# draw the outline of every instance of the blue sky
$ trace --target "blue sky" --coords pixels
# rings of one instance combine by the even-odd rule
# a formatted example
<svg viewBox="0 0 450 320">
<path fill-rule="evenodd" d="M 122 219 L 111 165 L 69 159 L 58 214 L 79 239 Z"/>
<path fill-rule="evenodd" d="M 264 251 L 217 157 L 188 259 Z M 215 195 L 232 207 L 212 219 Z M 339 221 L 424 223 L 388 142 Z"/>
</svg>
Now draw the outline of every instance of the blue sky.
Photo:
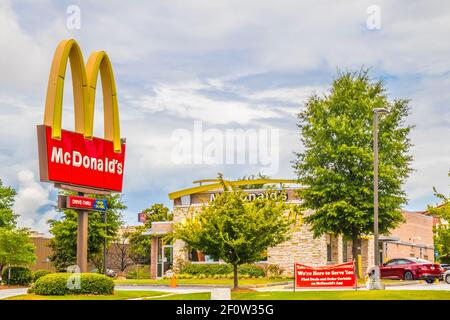
<svg viewBox="0 0 450 320">
<path fill-rule="evenodd" d="M 124 218 L 127 224 L 136 224 L 137 212 L 157 201 L 171 206 L 167 193 L 193 185 L 192 180 L 215 177 L 218 171 L 232 179 L 265 169 L 256 164 L 176 164 L 171 157 L 174 146 L 172 135 L 176 129 L 193 131 L 195 121 L 202 121 L 203 128 L 224 131 L 228 129 L 276 129 L 279 133 L 279 169 L 273 176 L 294 179 L 290 161 L 301 147 L 295 114 L 301 110 L 306 98 L 313 93 L 325 93 L 338 69 L 351 70 L 364 66 L 372 68 L 372 77 L 384 79 L 390 98 L 411 98 L 411 115 L 407 121 L 417 126 L 411 135 L 414 172 L 404 187 L 410 199 L 405 209 L 424 210 L 428 204 L 437 202 L 431 190 L 434 185 L 442 192 L 449 192 L 450 146 L 450 42 L 450 3 L 435 1 L 276 1 L 135 1 L 4 1 L 0 3 L 0 147 L 0 179 L 18 190 L 15 209 L 20 215 L 19 224 L 44 232 L 48 230 L 46 220 L 57 215 L 52 208 L 57 192 L 50 185 L 39 182 L 35 126 L 42 122 L 48 76 L 53 53 L 60 39 L 75 38 L 81 46 L 85 59 L 95 50 L 106 50 L 112 61 L 118 88 L 122 135 L 128 139 L 123 196 L 128 208 Z M 72 93 L 69 86 L 65 88 L 63 128 L 73 129 Z M 69 5 L 77 5 L 80 11 L 80 29 L 69 29 L 66 22 L 72 16 L 66 12 Z M 367 28 L 368 7 L 375 4 L 379 7 L 380 29 Z M 99 98 L 95 115 L 95 134 L 102 137 L 102 106 Z"/>
</svg>

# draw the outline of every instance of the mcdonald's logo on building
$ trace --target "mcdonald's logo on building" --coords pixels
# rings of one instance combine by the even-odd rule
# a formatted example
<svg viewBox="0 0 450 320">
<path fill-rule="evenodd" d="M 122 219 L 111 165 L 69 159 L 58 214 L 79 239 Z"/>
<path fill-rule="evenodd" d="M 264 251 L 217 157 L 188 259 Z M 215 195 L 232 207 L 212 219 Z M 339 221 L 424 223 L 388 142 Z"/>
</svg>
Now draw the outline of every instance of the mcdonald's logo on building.
<svg viewBox="0 0 450 320">
<path fill-rule="evenodd" d="M 40 174 L 41 181 L 53 182 L 57 184 L 106 191 L 121 192 L 124 172 L 125 144 L 121 139 L 119 115 L 116 86 L 111 63 L 107 54 L 103 51 L 92 52 L 85 67 L 81 50 L 76 41 L 71 39 L 60 42 L 54 55 L 49 78 L 43 125 L 37 125 Z M 74 101 L 74 112 L 75 132 L 62 130 L 62 107 L 65 76 L 67 65 L 70 60 Z M 104 112 L 104 139 L 93 137 L 94 112 L 96 87 L 99 72 L 101 77 Z"/>
</svg>

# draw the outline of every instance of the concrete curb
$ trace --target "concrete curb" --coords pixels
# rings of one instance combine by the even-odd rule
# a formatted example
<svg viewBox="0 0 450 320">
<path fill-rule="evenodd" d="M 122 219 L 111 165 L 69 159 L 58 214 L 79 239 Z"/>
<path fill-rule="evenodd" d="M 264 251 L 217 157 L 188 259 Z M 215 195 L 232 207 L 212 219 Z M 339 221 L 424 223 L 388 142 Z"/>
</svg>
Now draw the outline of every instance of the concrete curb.
<svg viewBox="0 0 450 320">
<path fill-rule="evenodd" d="M 197 287 L 220 288 L 232 288 L 233 286 L 234 285 L 220 284 L 177 284 L 177 287 L 188 287 L 186 288 L 192 287 L 196 288 Z M 258 288 L 276 286 L 287 285 L 291 282 L 279 282 L 277 283 L 267 283 L 263 284 L 247 285 L 241 285 L 238 287 L 243 288 Z M 159 287 L 170 287 L 170 285 L 168 284 L 114 284 L 117 286 L 127 286 L 134 287 L 138 286 Z"/>
<path fill-rule="evenodd" d="M 385 283 L 385 287 L 396 286 L 404 286 L 420 284 L 421 282 L 418 280 L 413 280 L 415 281 L 410 281 L 406 282 L 402 281 L 398 281 L 398 283 L 392 283 L 394 282 Z M 358 285 L 358 289 L 366 288 L 366 287 L 365 283 L 364 285 Z M 284 289 L 293 289 L 293 286 L 291 285 L 287 286 L 285 286 Z M 339 289 L 338 287 L 337 289 Z"/>
</svg>

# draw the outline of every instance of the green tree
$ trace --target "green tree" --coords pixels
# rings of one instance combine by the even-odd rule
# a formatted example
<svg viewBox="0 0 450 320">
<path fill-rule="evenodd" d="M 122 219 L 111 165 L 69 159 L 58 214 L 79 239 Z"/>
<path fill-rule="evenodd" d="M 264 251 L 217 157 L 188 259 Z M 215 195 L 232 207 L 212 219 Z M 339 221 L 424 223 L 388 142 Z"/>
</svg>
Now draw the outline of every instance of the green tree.
<svg viewBox="0 0 450 320">
<path fill-rule="evenodd" d="M 102 198 L 107 200 L 107 222 L 105 226 L 102 212 L 95 211 L 89 212 L 88 225 L 88 259 L 93 262 L 100 271 L 101 267 L 104 240 L 106 236 L 107 244 L 110 244 L 117 236 L 118 230 L 122 225 L 122 211 L 127 208 L 122 201 L 120 194 L 113 194 L 105 196 L 86 195 L 98 198 Z M 55 268 L 61 271 L 65 270 L 68 266 L 76 264 L 77 234 L 77 212 L 73 210 L 68 209 L 63 211 L 63 216 L 59 219 L 49 220 L 50 228 L 50 233 L 54 236 L 50 242 L 50 247 L 54 250 L 50 258 Z"/>
<path fill-rule="evenodd" d="M 161 221 L 173 221 L 173 216 L 170 212 L 169 208 L 160 203 L 156 203 L 149 208 L 143 210 L 145 219 L 144 225 L 136 228 L 135 232 L 129 235 L 130 250 L 130 256 L 134 263 L 139 264 L 150 264 L 151 242 L 151 238 L 147 235 L 142 234 L 152 227 L 152 222 Z M 171 234 L 169 234 L 164 237 L 164 240 L 168 242 L 171 241 Z"/>
<path fill-rule="evenodd" d="M 12 228 L 16 226 L 16 221 L 17 215 L 13 212 L 12 208 L 14 203 L 14 199 L 16 195 L 16 191 L 12 187 L 4 186 L 2 181 L 0 178 L 0 228 Z"/>
<path fill-rule="evenodd" d="M 150 208 L 145 209 L 142 211 L 145 215 L 145 222 L 144 224 L 146 228 L 151 228 L 151 226 L 152 222 L 159 221 L 171 221 L 173 220 L 173 216 L 169 209 L 164 204 L 160 203 L 155 203 L 157 204 L 153 204 Z"/>
<path fill-rule="evenodd" d="M 136 264 L 146 264 L 146 265 L 150 264 L 151 246 L 151 237 L 143 234 L 148 229 L 144 226 L 138 226 L 136 230 L 129 235 L 129 255 L 132 261 Z"/>
<path fill-rule="evenodd" d="M 181 239 L 190 247 L 200 251 L 216 259 L 220 259 L 232 265 L 234 274 L 234 287 L 238 288 L 238 278 L 237 271 L 238 265 L 259 261 L 268 247 L 272 247 L 289 239 L 292 229 L 293 215 L 285 213 L 290 207 L 279 199 L 261 198 L 249 202 L 245 200 L 245 193 L 240 190 L 229 190 L 219 195 L 199 212 L 194 214 L 183 223 L 176 223 L 175 228 L 175 238 Z"/>
<path fill-rule="evenodd" d="M 450 197 L 438 192 L 435 187 L 433 187 L 434 195 L 439 199 L 441 203 L 437 206 L 428 206 L 429 213 L 436 217 L 440 218 L 440 223 L 434 227 L 434 246 L 438 253 L 439 259 L 441 262 L 446 263 L 450 262 L 450 201 Z M 450 178 L 450 170 L 448 174 Z"/>
<path fill-rule="evenodd" d="M 407 200 L 402 186 L 411 171 L 410 165 L 412 158 L 408 153 L 411 145 L 408 136 L 412 127 L 404 123 L 409 111 L 408 100 L 397 99 L 390 102 L 382 82 L 370 80 L 368 69 L 357 72 L 339 72 L 328 93 L 320 96 L 315 94 L 308 98 L 303 112 L 298 113 L 299 123 L 304 151 L 298 153 L 294 166 L 299 182 L 306 187 L 299 191 L 299 195 L 304 201 L 302 206 L 315 211 L 304 220 L 312 226 L 315 238 L 329 232 L 353 240 L 353 256 L 356 257 L 356 241 L 361 235 L 373 233 L 373 140 L 372 125 L 374 108 L 387 108 L 389 113 L 380 119 L 379 131 L 379 229 L 381 234 L 386 234 L 403 220 L 400 208 Z"/>
<path fill-rule="evenodd" d="M 255 175 L 254 174 L 250 175 L 243 175 L 245 176 L 239 178 L 238 180 L 249 180 L 249 184 L 243 185 L 238 186 L 238 188 L 243 190 L 258 189 L 264 189 L 264 188 L 268 189 L 274 186 L 271 186 L 263 184 L 253 184 L 252 185 L 251 180 L 264 179 L 269 179 L 270 177 L 266 175 L 259 173 Z"/>
<path fill-rule="evenodd" d="M 31 264 L 36 260 L 35 252 L 35 248 L 34 244 L 30 240 L 29 235 L 29 231 L 24 228 L 18 229 L 6 228 L 2 227 L 0 230 L 0 275 L 5 266 L 23 266 Z"/>
</svg>

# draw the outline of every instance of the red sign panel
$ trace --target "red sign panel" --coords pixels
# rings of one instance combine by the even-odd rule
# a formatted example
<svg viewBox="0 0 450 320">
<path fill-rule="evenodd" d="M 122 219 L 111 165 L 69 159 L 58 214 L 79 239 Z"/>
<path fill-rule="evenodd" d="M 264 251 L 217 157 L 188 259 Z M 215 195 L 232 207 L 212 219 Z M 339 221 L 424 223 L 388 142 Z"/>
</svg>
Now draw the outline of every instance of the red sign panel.
<svg viewBox="0 0 450 320">
<path fill-rule="evenodd" d="M 141 212 L 139 213 L 138 214 L 138 222 L 145 223 L 146 221 L 146 216 L 145 212 Z"/>
<path fill-rule="evenodd" d="M 105 211 L 106 209 L 106 200 L 102 199 L 97 199 L 78 196 L 68 196 L 67 199 L 67 206 L 68 208 L 79 209 L 94 210 L 101 211 Z"/>
<path fill-rule="evenodd" d="M 125 144 L 122 144 L 122 149 L 121 153 L 114 153 L 113 142 L 99 138 L 85 139 L 82 134 L 64 130 L 62 132 L 60 140 L 52 139 L 51 134 L 51 127 L 40 125 L 38 129 L 40 172 L 41 181 L 47 181 L 110 191 L 121 192 L 123 179 L 125 151 Z"/>
<path fill-rule="evenodd" d="M 353 262 L 349 262 L 343 264 L 319 267 L 312 267 L 296 263 L 295 264 L 295 283 L 296 287 L 305 288 L 349 287 L 355 286 L 356 282 L 355 271 Z"/>
</svg>

